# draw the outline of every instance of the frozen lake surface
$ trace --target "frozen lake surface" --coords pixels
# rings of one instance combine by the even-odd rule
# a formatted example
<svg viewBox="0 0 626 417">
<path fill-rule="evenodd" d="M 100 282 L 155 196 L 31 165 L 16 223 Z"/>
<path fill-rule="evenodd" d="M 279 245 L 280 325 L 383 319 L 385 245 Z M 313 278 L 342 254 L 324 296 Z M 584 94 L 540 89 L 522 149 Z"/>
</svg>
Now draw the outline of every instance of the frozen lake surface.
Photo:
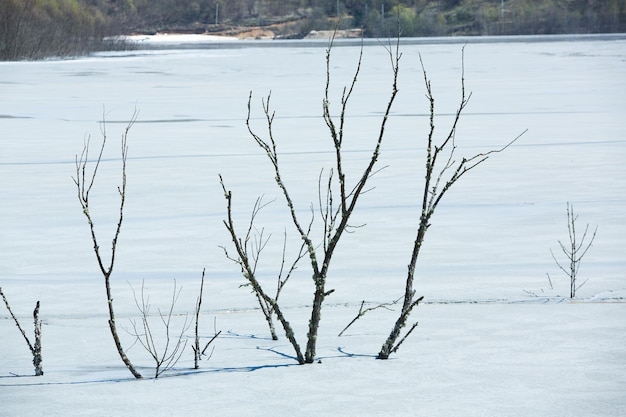
<svg viewBox="0 0 626 417">
<path fill-rule="evenodd" d="M 265 336 L 264 323 L 236 265 L 224 258 L 222 247 L 231 243 L 222 223 L 226 213 L 218 173 L 233 192 L 235 215 L 243 228 L 257 197 L 275 201 L 262 211 L 257 224 L 273 236 L 258 265 L 261 275 L 271 282 L 279 266 L 283 229 L 296 239 L 267 158 L 250 137 L 245 125 L 248 96 L 252 92 L 252 124 L 259 135 L 267 132 L 260 100 L 270 94 L 283 175 L 301 216 L 308 219 L 311 203 L 316 204 L 319 170 L 331 168 L 335 151 L 321 115 L 325 73 L 325 45 L 221 43 L 219 47 L 162 48 L 99 54 L 81 59 L 0 63 L 0 285 L 26 323 L 35 300 L 41 300 L 44 320 L 44 377 L 37 379 L 10 376 L 30 373 L 28 351 L 3 306 L 0 311 L 0 416 L 35 415 L 39 405 L 52 401 L 51 416 L 83 411 L 80 415 L 130 415 L 125 405 L 159 403 L 154 415 L 195 415 L 214 405 L 218 415 L 331 415 L 384 415 L 397 406 L 397 415 L 616 415 L 626 414 L 626 303 L 626 37 L 595 37 L 494 39 L 465 45 L 465 86 L 472 94 L 456 135 L 459 157 L 499 148 L 527 129 L 516 143 L 461 179 L 446 196 L 434 216 L 416 272 L 417 290 L 428 302 L 413 313 L 420 326 L 390 363 L 339 353 L 338 343 L 359 354 L 375 354 L 390 328 L 395 312 L 365 317 L 351 337 L 335 338 L 363 301 L 388 302 L 400 297 L 416 229 L 424 174 L 424 146 L 428 129 L 428 109 L 419 58 L 420 53 L 436 97 L 436 135 L 445 136 L 460 98 L 462 42 L 401 42 L 399 93 L 388 124 L 379 165 L 387 167 L 373 177 L 352 224 L 365 226 L 343 237 L 330 269 L 328 288 L 337 289 L 327 300 L 320 345 L 325 367 L 279 368 L 293 362 L 266 349 L 291 353 L 284 339 L 275 347 Z M 108 143 L 93 193 L 92 211 L 102 247 L 107 247 L 117 220 L 117 187 L 120 179 L 119 138 L 135 110 L 139 117 L 129 133 L 128 192 L 113 281 L 117 312 L 124 318 L 138 315 L 127 282 L 136 287 L 144 280 L 154 300 L 167 300 L 173 278 L 182 283 L 181 310 L 192 311 L 202 268 L 207 268 L 206 333 L 211 333 L 213 317 L 229 336 L 218 339 L 215 357 L 204 365 L 212 371 L 159 381 L 159 386 L 110 383 L 130 380 L 106 332 L 106 302 L 85 219 L 75 195 L 75 158 L 90 135 L 94 156 L 101 139 L 101 121 L 105 118 Z M 370 154 L 391 89 L 391 67 L 385 44 L 366 43 L 362 66 L 346 119 L 347 179 L 353 185 Z M 580 229 L 598 226 L 597 236 L 581 265 L 579 300 L 565 301 L 570 284 L 549 253 L 567 238 L 566 202 L 573 203 Z M 303 339 L 313 288 L 307 263 L 302 264 L 282 297 Z M 333 49 L 331 60 L 331 105 L 337 115 L 342 88 L 351 80 L 359 54 L 358 44 L 348 42 Z M 283 379 L 293 388 L 312 380 L 320 389 L 278 393 Z M 57 397 L 74 389 L 89 406 Z M 203 398 L 193 406 L 175 400 L 191 392 Z M 108 396 L 121 396 L 120 403 L 107 411 Z M 241 385 L 250 389 L 239 399 Z"/>
</svg>

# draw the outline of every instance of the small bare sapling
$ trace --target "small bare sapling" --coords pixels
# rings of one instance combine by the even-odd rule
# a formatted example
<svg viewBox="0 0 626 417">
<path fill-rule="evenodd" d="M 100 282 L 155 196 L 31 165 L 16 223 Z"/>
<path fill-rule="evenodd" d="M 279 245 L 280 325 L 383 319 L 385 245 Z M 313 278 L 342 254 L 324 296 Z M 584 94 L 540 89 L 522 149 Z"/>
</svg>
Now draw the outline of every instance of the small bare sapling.
<svg viewBox="0 0 626 417">
<path fill-rule="evenodd" d="M 132 289 L 136 305 L 141 315 L 141 323 L 139 326 L 136 321 L 131 319 L 132 331 L 131 333 L 145 350 L 149 353 L 155 364 L 155 373 L 154 377 L 157 378 L 165 372 L 173 368 L 181 357 L 187 342 L 185 338 L 185 332 L 189 329 L 190 325 L 187 314 L 184 315 L 182 323 L 176 331 L 173 330 L 174 308 L 182 289 L 177 289 L 176 281 L 174 281 L 174 287 L 171 300 L 168 308 L 164 313 L 159 307 L 158 312 L 158 318 L 162 325 L 162 333 L 156 334 L 150 319 L 150 311 L 151 307 L 149 297 L 145 293 L 145 286 L 143 281 L 139 300 L 134 289 Z"/>
<path fill-rule="evenodd" d="M 576 223 L 578 216 L 574 214 L 573 204 L 567 202 L 567 222 L 569 238 L 568 245 L 558 241 L 559 245 L 569 264 L 564 266 L 558 261 L 551 248 L 550 252 L 557 266 L 570 278 L 570 298 L 575 298 L 577 290 L 585 284 L 588 280 L 586 280 L 579 285 L 577 283 L 577 279 L 578 273 L 582 259 L 590 248 L 596 236 L 598 227 L 596 226 L 591 237 L 587 243 L 585 242 L 588 236 L 589 228 L 589 224 L 587 224 L 583 233 L 582 237 L 579 242 L 576 232 Z M 547 278 L 551 281 L 549 274 Z"/>
</svg>

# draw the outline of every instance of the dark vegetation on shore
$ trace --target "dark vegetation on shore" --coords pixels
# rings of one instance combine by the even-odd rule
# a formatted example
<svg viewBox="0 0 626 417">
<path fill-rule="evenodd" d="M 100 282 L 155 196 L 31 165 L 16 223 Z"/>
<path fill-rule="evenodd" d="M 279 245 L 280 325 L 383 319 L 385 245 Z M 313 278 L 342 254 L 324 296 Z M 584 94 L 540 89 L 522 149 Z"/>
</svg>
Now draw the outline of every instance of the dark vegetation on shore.
<svg viewBox="0 0 626 417">
<path fill-rule="evenodd" d="M 99 50 L 107 50 L 125 47 L 124 43 L 113 40 L 116 35 L 134 34 L 151 34 L 163 32 L 220 34 L 238 36 L 244 33 L 262 33 L 264 38 L 302 38 L 313 30 L 330 30 L 336 28 L 338 20 L 340 29 L 360 28 L 365 37 L 382 37 L 395 36 L 399 22 L 402 37 L 456 36 L 606 33 L 626 32 L 626 0 L 442 0 L 438 1 L 416 0 L 62 0 L 0 0 L 0 60 L 40 59 L 53 56 L 57 57 L 76 56 Z"/>
</svg>

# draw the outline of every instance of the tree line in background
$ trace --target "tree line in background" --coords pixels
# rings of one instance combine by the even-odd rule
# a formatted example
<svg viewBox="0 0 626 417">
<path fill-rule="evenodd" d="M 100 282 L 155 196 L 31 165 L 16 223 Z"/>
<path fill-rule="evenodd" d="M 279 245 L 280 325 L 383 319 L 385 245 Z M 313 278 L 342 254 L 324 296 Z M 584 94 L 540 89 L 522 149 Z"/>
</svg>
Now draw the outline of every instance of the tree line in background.
<svg viewBox="0 0 626 417">
<path fill-rule="evenodd" d="M 304 37 L 311 30 L 335 29 L 339 17 L 343 28 L 363 28 L 365 37 L 382 37 L 395 36 L 399 20 L 403 36 L 497 35 L 572 33 L 605 33 L 626 31 L 626 0 L 441 0 L 437 1 L 419 0 L 1 0 L 0 5 L 0 59 L 9 60 L 75 55 L 114 46 L 102 41 L 107 36 L 134 33 L 151 33 L 170 31 L 197 33 L 218 32 L 237 26 L 270 26 L 277 36 L 288 38 Z"/>
<path fill-rule="evenodd" d="M 40 59 L 51 56 L 64 56 L 79 55 L 100 49 L 108 49 L 113 45 L 108 45 L 104 38 L 119 33 L 120 27 L 114 29 L 112 17 L 106 15 L 102 9 L 88 0 L 0 0 L 0 60 Z"/>
</svg>

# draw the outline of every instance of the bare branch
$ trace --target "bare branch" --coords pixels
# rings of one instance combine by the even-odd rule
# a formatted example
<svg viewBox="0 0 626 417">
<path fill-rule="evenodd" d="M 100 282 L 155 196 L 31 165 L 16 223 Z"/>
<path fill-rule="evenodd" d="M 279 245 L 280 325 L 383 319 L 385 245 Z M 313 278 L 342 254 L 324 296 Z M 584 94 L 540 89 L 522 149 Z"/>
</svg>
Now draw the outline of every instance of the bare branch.
<svg viewBox="0 0 626 417">
<path fill-rule="evenodd" d="M 359 311 L 355 317 L 350 321 L 338 335 L 338 337 L 341 337 L 345 331 L 355 323 L 359 319 L 369 312 L 381 308 L 391 310 L 389 307 L 398 303 L 401 298 L 399 298 L 394 301 L 389 303 L 383 303 L 373 306 L 374 307 L 363 308 L 365 304 L 365 300 L 363 300 L 360 306 Z"/>
<path fill-rule="evenodd" d="M 28 346 L 30 351 L 33 352 L 34 350 L 33 346 L 31 343 L 24 330 L 17 319 L 12 310 L 4 293 L 3 292 L 1 286 L 0 288 L 0 295 L 1 295 L 6 307 L 23 337 L 26 342 Z"/>
<path fill-rule="evenodd" d="M 214 335 L 207 343 L 204 348 L 201 352 L 202 355 L 205 355 L 206 349 L 211 345 L 213 341 L 217 339 L 217 338 L 221 333 L 222 332 L 221 330 L 219 331 L 214 333 Z"/>
<path fill-rule="evenodd" d="M 418 322 L 415 322 L 411 327 L 405 334 L 397 343 L 393 348 L 392 347 L 391 353 L 396 353 L 400 346 L 408 337 L 418 325 Z"/>
<path fill-rule="evenodd" d="M 205 273 L 205 268 L 203 268 L 199 293 L 196 303 L 195 314 L 195 325 L 194 332 L 195 336 L 194 340 L 194 344 L 192 348 L 194 352 L 194 369 L 199 369 L 199 363 L 201 355 L 200 348 L 199 325 L 199 319 L 201 308 L 203 293 Z"/>
</svg>

